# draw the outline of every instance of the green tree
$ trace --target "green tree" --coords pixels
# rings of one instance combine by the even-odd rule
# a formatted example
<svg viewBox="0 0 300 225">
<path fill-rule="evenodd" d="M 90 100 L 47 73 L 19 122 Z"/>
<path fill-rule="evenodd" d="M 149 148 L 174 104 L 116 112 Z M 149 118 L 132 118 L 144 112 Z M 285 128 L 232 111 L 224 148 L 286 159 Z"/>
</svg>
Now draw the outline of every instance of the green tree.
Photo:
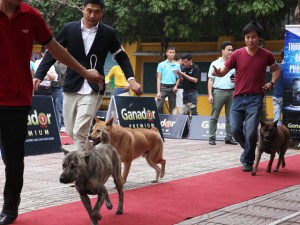
<svg viewBox="0 0 300 225">
<path fill-rule="evenodd" d="M 34 0 L 25 0 L 26 3 L 38 9 L 55 35 L 59 32 L 63 25 L 68 22 L 80 19 L 82 16 L 81 8 L 83 4 L 81 0 L 38 0 L 40 1 Z"/>
<path fill-rule="evenodd" d="M 106 12 L 103 19 L 104 22 L 115 27 L 122 41 L 128 43 L 132 43 L 138 40 L 147 41 L 161 41 L 163 51 L 170 41 L 211 41 L 216 40 L 218 36 L 227 35 L 234 35 L 237 39 L 241 38 L 241 31 L 245 24 L 254 19 L 260 22 L 265 29 L 265 39 L 278 39 L 283 38 L 284 24 L 289 24 L 293 19 L 293 13 L 298 1 L 296 0 L 197 0 L 105 0 Z M 71 21 L 80 19 L 82 16 L 81 8 L 84 0 L 24 0 L 39 10 L 46 20 L 55 34 L 59 31 L 64 24 Z"/>
<path fill-rule="evenodd" d="M 254 19 L 260 22 L 266 28 L 267 37 L 271 39 L 274 29 L 282 29 L 283 25 L 287 20 L 292 8 L 296 7 L 296 0 L 221 0 L 125 0 L 106 0 L 106 17 L 118 31 L 120 35 L 125 42 L 133 42 L 140 39 L 145 40 L 153 40 L 153 38 L 159 38 L 162 43 L 175 40 L 190 41 L 197 41 L 207 39 L 213 39 L 221 35 L 228 35 L 241 36 L 241 31 L 245 24 Z"/>
</svg>

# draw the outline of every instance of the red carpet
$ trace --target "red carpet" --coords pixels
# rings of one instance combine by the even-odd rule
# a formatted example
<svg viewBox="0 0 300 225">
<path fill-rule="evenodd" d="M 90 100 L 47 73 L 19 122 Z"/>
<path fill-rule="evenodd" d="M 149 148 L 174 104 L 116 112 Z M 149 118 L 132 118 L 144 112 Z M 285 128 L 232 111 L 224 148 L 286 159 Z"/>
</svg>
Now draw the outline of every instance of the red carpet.
<svg viewBox="0 0 300 225">
<path fill-rule="evenodd" d="M 299 167 L 300 155 L 286 157 L 287 168 L 279 170 L 279 173 L 265 173 L 267 162 L 261 163 L 257 175 L 252 177 L 250 173 L 243 173 L 239 167 L 178 180 L 137 189 L 131 190 L 125 192 L 124 208 L 124 214 L 120 216 L 115 215 L 115 211 L 117 207 L 117 194 L 112 194 L 111 197 L 114 207 L 112 211 L 107 210 L 103 205 L 101 212 L 103 217 L 99 224 L 138 225 L 169 225 L 183 221 L 187 218 L 197 216 L 237 203 L 270 193 L 291 186 L 296 185 L 300 183 L 300 171 Z M 89 225 L 90 223 L 88 216 L 81 202 L 77 202 L 69 204 L 35 211 L 21 215 L 15 224 L 30 225 L 55 225 L 59 224 L 70 225 Z"/>
</svg>

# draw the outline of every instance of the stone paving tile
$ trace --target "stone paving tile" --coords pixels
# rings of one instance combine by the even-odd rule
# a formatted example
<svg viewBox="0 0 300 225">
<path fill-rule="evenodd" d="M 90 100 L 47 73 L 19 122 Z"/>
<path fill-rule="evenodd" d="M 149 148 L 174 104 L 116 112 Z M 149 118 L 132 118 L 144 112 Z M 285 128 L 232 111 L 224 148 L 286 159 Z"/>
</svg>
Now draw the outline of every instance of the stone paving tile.
<svg viewBox="0 0 300 225">
<path fill-rule="evenodd" d="M 207 214 L 202 215 L 177 224 L 180 225 L 195 225 L 218 224 L 235 225 L 241 224 L 266 225 L 285 217 L 293 214 L 299 211 L 300 207 L 300 199 L 298 198 L 291 203 L 293 196 L 299 195 L 300 191 L 300 185 L 298 185 L 278 191 L 256 198 L 240 203 L 229 206 L 212 212 Z M 294 218 L 283 221 L 279 223 L 275 223 L 274 225 L 281 224 L 294 224 L 291 222 L 295 222 L 295 224 L 300 223 L 300 216 Z"/>
<path fill-rule="evenodd" d="M 196 175 L 208 173 L 229 168 L 240 166 L 239 159 L 241 152 L 240 146 L 227 145 L 223 142 L 219 142 L 214 146 L 210 146 L 207 141 L 180 139 L 166 139 L 164 145 L 164 158 L 167 160 L 165 177 L 158 182 L 162 183 Z M 30 211 L 53 206 L 65 204 L 76 201 L 80 201 L 79 195 L 73 186 L 58 183 L 59 177 L 62 171 L 61 163 L 64 157 L 63 153 L 55 153 L 43 155 L 25 157 L 24 187 L 21 196 L 20 213 L 30 212 Z M 226 224 L 230 225 L 239 224 L 262 224 L 275 221 L 279 218 L 295 212 L 300 209 L 299 202 L 300 186 L 294 186 L 286 189 L 217 210 L 201 216 L 184 221 L 179 225 L 196 224 Z M 148 166 L 144 158 L 139 158 L 133 161 L 126 185 L 124 186 L 124 190 L 128 190 L 151 185 L 156 185 L 151 183 L 155 175 L 155 171 Z M 3 193 L 4 177 L 4 166 L 1 160 L 0 165 L 0 192 Z M 106 185 L 109 193 L 116 192 L 112 179 L 109 179 Z M 284 221 L 284 224 L 292 223 L 297 224 L 300 220 L 299 216 Z M 287 155 L 300 154 L 300 150 L 292 150 L 288 149 Z M 263 154 L 261 161 L 269 160 L 269 155 Z M 4 204 L 2 196 L 0 198 L 0 205 Z"/>
</svg>

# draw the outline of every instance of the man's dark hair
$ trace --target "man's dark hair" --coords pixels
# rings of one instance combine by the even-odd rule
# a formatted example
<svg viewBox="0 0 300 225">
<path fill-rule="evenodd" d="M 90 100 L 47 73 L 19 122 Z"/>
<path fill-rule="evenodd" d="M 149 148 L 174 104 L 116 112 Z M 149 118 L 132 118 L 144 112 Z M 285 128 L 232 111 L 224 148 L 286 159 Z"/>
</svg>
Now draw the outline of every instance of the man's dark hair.
<svg viewBox="0 0 300 225">
<path fill-rule="evenodd" d="M 263 29 L 261 25 L 257 22 L 256 21 L 252 21 L 249 23 L 244 27 L 242 32 L 243 36 L 244 36 L 249 33 L 253 31 L 256 32 L 259 37 L 262 37 L 263 35 Z"/>
<path fill-rule="evenodd" d="M 184 59 L 190 60 L 189 61 L 192 59 L 192 55 L 190 53 L 186 53 L 182 55 L 181 57 L 182 61 Z"/>
<path fill-rule="evenodd" d="M 174 59 L 175 61 L 179 61 L 178 60 L 183 58 L 179 55 L 180 56 L 176 55 Z"/>
<path fill-rule="evenodd" d="M 232 42 L 228 41 L 224 41 L 220 46 L 221 50 L 223 50 L 228 46 L 233 46 Z"/>
<path fill-rule="evenodd" d="M 175 47 L 173 46 L 168 46 L 166 50 L 167 51 L 171 50 L 175 50 Z"/>
<path fill-rule="evenodd" d="M 102 8 L 103 10 L 104 8 L 104 0 L 84 0 L 84 6 L 85 8 L 87 4 L 99 4 Z"/>
</svg>

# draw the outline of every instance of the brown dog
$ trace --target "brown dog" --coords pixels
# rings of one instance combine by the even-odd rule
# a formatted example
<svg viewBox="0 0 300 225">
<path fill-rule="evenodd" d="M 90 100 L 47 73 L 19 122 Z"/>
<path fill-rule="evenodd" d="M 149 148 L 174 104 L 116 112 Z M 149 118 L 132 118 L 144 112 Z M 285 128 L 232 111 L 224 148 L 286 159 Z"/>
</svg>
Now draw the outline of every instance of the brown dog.
<svg viewBox="0 0 300 225">
<path fill-rule="evenodd" d="M 149 166 L 155 169 L 156 173 L 155 180 L 151 181 L 154 183 L 158 182 L 158 177 L 162 178 L 165 173 L 165 166 L 166 162 L 163 158 L 163 141 L 160 135 L 158 130 L 155 128 L 150 129 L 142 128 L 130 129 L 132 128 L 126 128 L 116 124 L 113 124 L 113 118 L 112 118 L 106 122 L 100 120 L 96 117 L 96 122 L 89 137 L 90 140 L 92 140 L 94 145 L 95 145 L 101 142 L 100 135 L 102 130 L 105 130 L 108 134 L 111 144 L 116 148 L 118 152 L 122 162 L 124 163 L 124 167 L 122 175 L 123 180 L 125 185 L 127 178 L 128 174 L 133 160 L 141 156 L 144 156 Z M 156 164 L 161 164 L 161 169 L 160 167 Z"/>
<path fill-rule="evenodd" d="M 277 126 L 277 121 L 270 124 L 269 124 L 262 121 L 259 123 L 261 124 L 259 140 L 254 167 L 252 173 L 252 175 L 256 175 L 256 174 L 261 157 L 262 153 L 265 152 L 270 155 L 270 159 L 266 172 L 271 172 L 273 161 L 277 152 L 279 156 L 278 162 L 276 167 L 273 172 L 278 172 L 280 166 L 282 163 L 282 168 L 284 168 L 286 164 L 285 165 L 285 161 L 284 156 L 286 152 L 289 145 L 290 139 L 290 133 L 286 126 L 282 125 L 283 126 Z"/>
<path fill-rule="evenodd" d="M 92 150 L 86 151 L 81 150 L 79 151 L 74 151 L 67 154 L 63 161 L 63 171 L 60 177 L 60 183 L 70 183 L 75 181 L 75 186 L 80 195 L 81 200 L 88 213 L 92 223 L 92 225 L 97 225 L 99 220 L 103 217 L 100 215 L 99 211 L 105 199 L 107 209 L 112 209 L 112 204 L 109 197 L 105 184 L 109 177 L 112 175 L 119 195 L 119 199 L 118 208 L 116 214 L 119 215 L 123 213 L 123 181 L 121 175 L 121 161 L 115 148 L 109 144 L 108 134 L 103 131 L 100 134 L 101 140 L 103 144 L 96 145 Z M 90 200 L 88 196 L 89 194 L 98 195 L 98 199 L 93 209 Z"/>
</svg>

